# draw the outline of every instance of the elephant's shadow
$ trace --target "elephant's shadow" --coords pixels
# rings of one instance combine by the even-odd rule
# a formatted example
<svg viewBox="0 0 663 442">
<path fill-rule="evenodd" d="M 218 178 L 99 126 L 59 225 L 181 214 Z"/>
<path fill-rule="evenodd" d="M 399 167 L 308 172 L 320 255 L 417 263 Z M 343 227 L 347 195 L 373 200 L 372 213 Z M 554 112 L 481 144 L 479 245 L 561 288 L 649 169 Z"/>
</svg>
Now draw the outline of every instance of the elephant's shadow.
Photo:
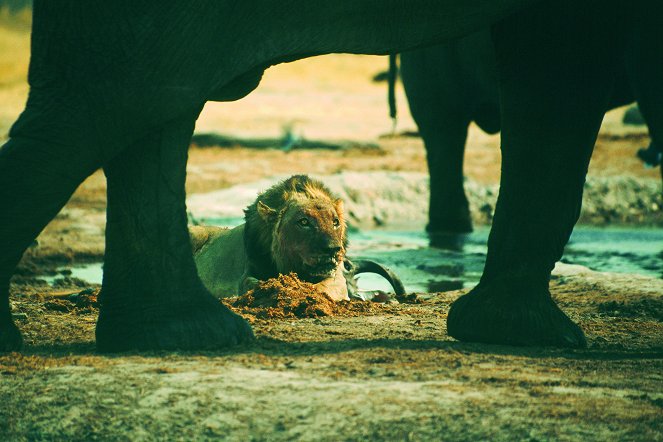
<svg viewBox="0 0 663 442">
<path fill-rule="evenodd" d="M 169 351 L 131 352 L 102 354 L 96 351 L 94 342 L 85 342 L 70 344 L 44 344 L 27 347 L 23 353 L 27 355 L 58 358 L 81 356 L 103 356 L 113 359 L 135 356 L 157 359 L 167 357 L 198 357 L 219 358 L 241 355 L 249 356 L 258 355 L 273 357 L 317 356 L 329 354 L 338 354 L 358 350 L 384 349 L 389 350 L 436 350 L 469 354 L 501 356 L 511 356 L 540 359 L 557 358 L 580 360 L 618 360 L 663 359 L 663 348 L 619 349 L 609 348 L 567 349 L 551 347 L 525 347 L 469 343 L 453 341 L 393 339 L 349 339 L 322 341 L 294 342 L 285 341 L 269 337 L 258 337 L 253 343 L 216 351 Z"/>
</svg>

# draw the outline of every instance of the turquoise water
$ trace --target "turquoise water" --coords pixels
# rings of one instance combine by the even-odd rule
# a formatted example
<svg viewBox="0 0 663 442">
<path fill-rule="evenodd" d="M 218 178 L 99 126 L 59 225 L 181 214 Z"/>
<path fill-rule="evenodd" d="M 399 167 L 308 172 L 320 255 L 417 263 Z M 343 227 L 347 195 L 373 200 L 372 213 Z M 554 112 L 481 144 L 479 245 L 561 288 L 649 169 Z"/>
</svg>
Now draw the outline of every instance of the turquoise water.
<svg viewBox="0 0 663 442">
<path fill-rule="evenodd" d="M 489 228 L 481 228 L 466 236 L 459 250 L 446 250 L 429 247 L 429 239 L 423 231 L 368 230 L 352 231 L 349 235 L 350 244 L 349 253 L 350 258 L 370 258 L 390 267 L 400 276 L 408 292 L 436 292 L 474 286 L 478 281 L 485 261 Z M 641 274 L 663 279 L 663 229 L 611 228 L 581 227 L 576 228 L 562 258 L 562 262 L 582 265 L 598 271 Z M 72 276 L 93 283 L 101 283 L 102 273 L 101 263 L 71 267 Z M 365 274 L 359 277 L 359 288 L 366 290 L 389 290 L 389 286 L 380 276 Z M 233 226 L 243 222 L 238 218 L 203 220 L 208 224 Z"/>
<path fill-rule="evenodd" d="M 489 229 L 485 227 L 467 235 L 459 250 L 447 250 L 429 247 L 429 240 L 425 232 L 362 231 L 350 236 L 350 256 L 374 259 L 392 268 L 400 276 L 408 291 L 431 292 L 450 290 L 474 286 L 480 278 L 485 261 Z M 607 228 L 585 227 L 576 227 L 561 262 L 582 265 L 597 271 L 641 274 L 663 279 L 663 229 Z M 385 290 L 389 287 L 377 275 L 360 276 L 360 288 L 366 289 L 371 288 Z"/>
</svg>

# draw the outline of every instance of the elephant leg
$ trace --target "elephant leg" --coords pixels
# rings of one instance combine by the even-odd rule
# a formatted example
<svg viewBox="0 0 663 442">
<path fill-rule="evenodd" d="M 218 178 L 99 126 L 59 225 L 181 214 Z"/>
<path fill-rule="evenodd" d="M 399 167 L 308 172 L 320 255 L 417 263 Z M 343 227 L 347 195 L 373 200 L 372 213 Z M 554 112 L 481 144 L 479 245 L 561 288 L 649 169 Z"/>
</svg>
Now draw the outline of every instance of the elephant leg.
<svg viewBox="0 0 663 442">
<path fill-rule="evenodd" d="M 22 342 L 20 333 L 12 321 L 9 303 L 9 281 L 17 264 L 24 252 L 50 220 L 55 216 L 68 200 L 79 184 L 99 166 L 99 152 L 92 149 L 81 149 L 69 144 L 42 141 L 47 138 L 42 130 L 39 134 L 42 139 L 27 137 L 30 132 L 16 127 L 11 131 L 11 138 L 0 150 L 0 351 L 12 351 L 20 349 Z"/>
<path fill-rule="evenodd" d="M 633 38 L 628 47 L 626 60 L 629 82 L 633 90 L 640 111 L 648 127 L 654 152 L 663 152 L 663 43 L 660 33 L 663 28 L 663 16 L 660 14 L 650 13 L 655 3 L 651 0 L 640 0 L 635 3 L 636 11 L 636 22 L 633 33 Z M 663 166 L 660 171 L 663 177 Z"/>
<path fill-rule="evenodd" d="M 100 314 L 96 332 L 98 350 L 113 351 L 156 349 L 203 349 L 224 347 L 244 342 L 254 337 L 246 322 L 223 306 L 205 289 L 197 274 L 188 232 L 185 202 L 185 182 L 188 147 L 198 113 L 194 113 L 166 124 L 131 146 L 104 167 L 108 183 L 108 208 L 106 234 L 106 248 Z"/>
<path fill-rule="evenodd" d="M 561 255 L 580 213 L 583 185 L 590 157 L 614 80 L 614 67 L 621 51 L 622 31 L 629 21 L 627 13 L 620 13 L 617 2 L 606 5 L 590 2 L 584 7 L 568 0 L 542 5 L 515 15 L 494 27 L 500 83 L 502 122 L 502 176 L 500 193 L 488 245 L 487 262 L 479 285 L 452 305 L 448 318 L 448 333 L 459 340 L 505 344 L 577 347 L 586 345 L 583 333 L 555 304 L 548 289 L 550 273 Z"/>
<path fill-rule="evenodd" d="M 447 119 L 444 123 L 440 123 L 434 128 L 423 130 L 420 124 L 420 130 L 425 143 L 428 166 L 430 177 L 429 222 L 425 229 L 432 235 L 439 234 L 449 234 L 467 233 L 473 230 L 468 200 L 465 193 L 463 181 L 463 164 L 468 122 L 455 119 Z"/>
<path fill-rule="evenodd" d="M 408 52 L 401 54 L 401 74 L 411 113 L 418 127 L 425 146 L 430 179 L 429 222 L 426 228 L 430 236 L 472 232 L 472 225 L 468 201 L 465 194 L 463 180 L 463 159 L 469 119 L 464 111 L 468 96 L 462 92 L 463 82 L 455 68 L 456 58 L 454 49 L 444 45 Z"/>
</svg>

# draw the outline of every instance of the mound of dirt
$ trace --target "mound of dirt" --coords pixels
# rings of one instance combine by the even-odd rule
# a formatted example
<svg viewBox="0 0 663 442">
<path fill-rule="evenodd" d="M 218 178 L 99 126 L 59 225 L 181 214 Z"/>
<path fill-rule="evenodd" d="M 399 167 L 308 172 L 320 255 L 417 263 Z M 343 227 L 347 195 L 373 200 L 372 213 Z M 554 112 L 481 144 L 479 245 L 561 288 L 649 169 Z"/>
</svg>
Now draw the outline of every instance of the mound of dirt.
<svg viewBox="0 0 663 442">
<path fill-rule="evenodd" d="M 356 316 L 360 314 L 372 313 L 377 307 L 375 303 L 357 301 L 353 302 L 347 301 L 335 302 L 326 294 L 318 290 L 313 284 L 301 280 L 293 273 L 273 278 L 259 283 L 258 287 L 239 297 L 226 299 L 225 303 L 231 308 L 242 315 L 259 319 L 282 319 L 313 318 L 329 316 Z"/>
</svg>

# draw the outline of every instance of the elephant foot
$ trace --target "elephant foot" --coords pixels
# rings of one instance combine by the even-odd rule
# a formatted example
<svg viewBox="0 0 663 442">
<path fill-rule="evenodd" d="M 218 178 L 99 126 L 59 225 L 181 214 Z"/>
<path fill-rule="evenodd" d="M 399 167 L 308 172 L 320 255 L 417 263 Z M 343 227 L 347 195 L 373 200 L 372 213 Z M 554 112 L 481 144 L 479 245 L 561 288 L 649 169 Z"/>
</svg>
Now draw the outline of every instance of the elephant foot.
<svg viewBox="0 0 663 442">
<path fill-rule="evenodd" d="M 101 352 L 116 352 L 138 350 L 207 350 L 220 349 L 250 342 L 254 339 L 253 331 L 245 320 L 215 300 L 209 302 L 175 306 L 168 309 L 161 305 L 155 309 L 143 308 L 128 315 L 120 311 L 111 312 L 101 309 L 96 331 L 97 350 Z"/>
<path fill-rule="evenodd" d="M 7 352 L 19 351 L 22 347 L 23 341 L 21 334 L 19 330 L 13 322 L 10 320 L 0 325 L 0 353 Z"/>
<path fill-rule="evenodd" d="M 559 309 L 552 299 L 546 284 L 533 284 L 517 279 L 496 279 L 489 283 L 481 284 L 465 295 L 456 300 L 452 305 L 448 315 L 447 326 L 449 335 L 462 341 L 525 346 L 550 346 L 575 348 L 586 347 L 586 341 L 582 330 Z"/>
<path fill-rule="evenodd" d="M 471 217 L 469 210 L 465 209 L 453 215 L 442 217 L 430 218 L 428 225 L 426 226 L 426 230 L 430 235 L 439 234 L 455 234 L 470 233 L 473 231 L 473 227 Z"/>
</svg>

